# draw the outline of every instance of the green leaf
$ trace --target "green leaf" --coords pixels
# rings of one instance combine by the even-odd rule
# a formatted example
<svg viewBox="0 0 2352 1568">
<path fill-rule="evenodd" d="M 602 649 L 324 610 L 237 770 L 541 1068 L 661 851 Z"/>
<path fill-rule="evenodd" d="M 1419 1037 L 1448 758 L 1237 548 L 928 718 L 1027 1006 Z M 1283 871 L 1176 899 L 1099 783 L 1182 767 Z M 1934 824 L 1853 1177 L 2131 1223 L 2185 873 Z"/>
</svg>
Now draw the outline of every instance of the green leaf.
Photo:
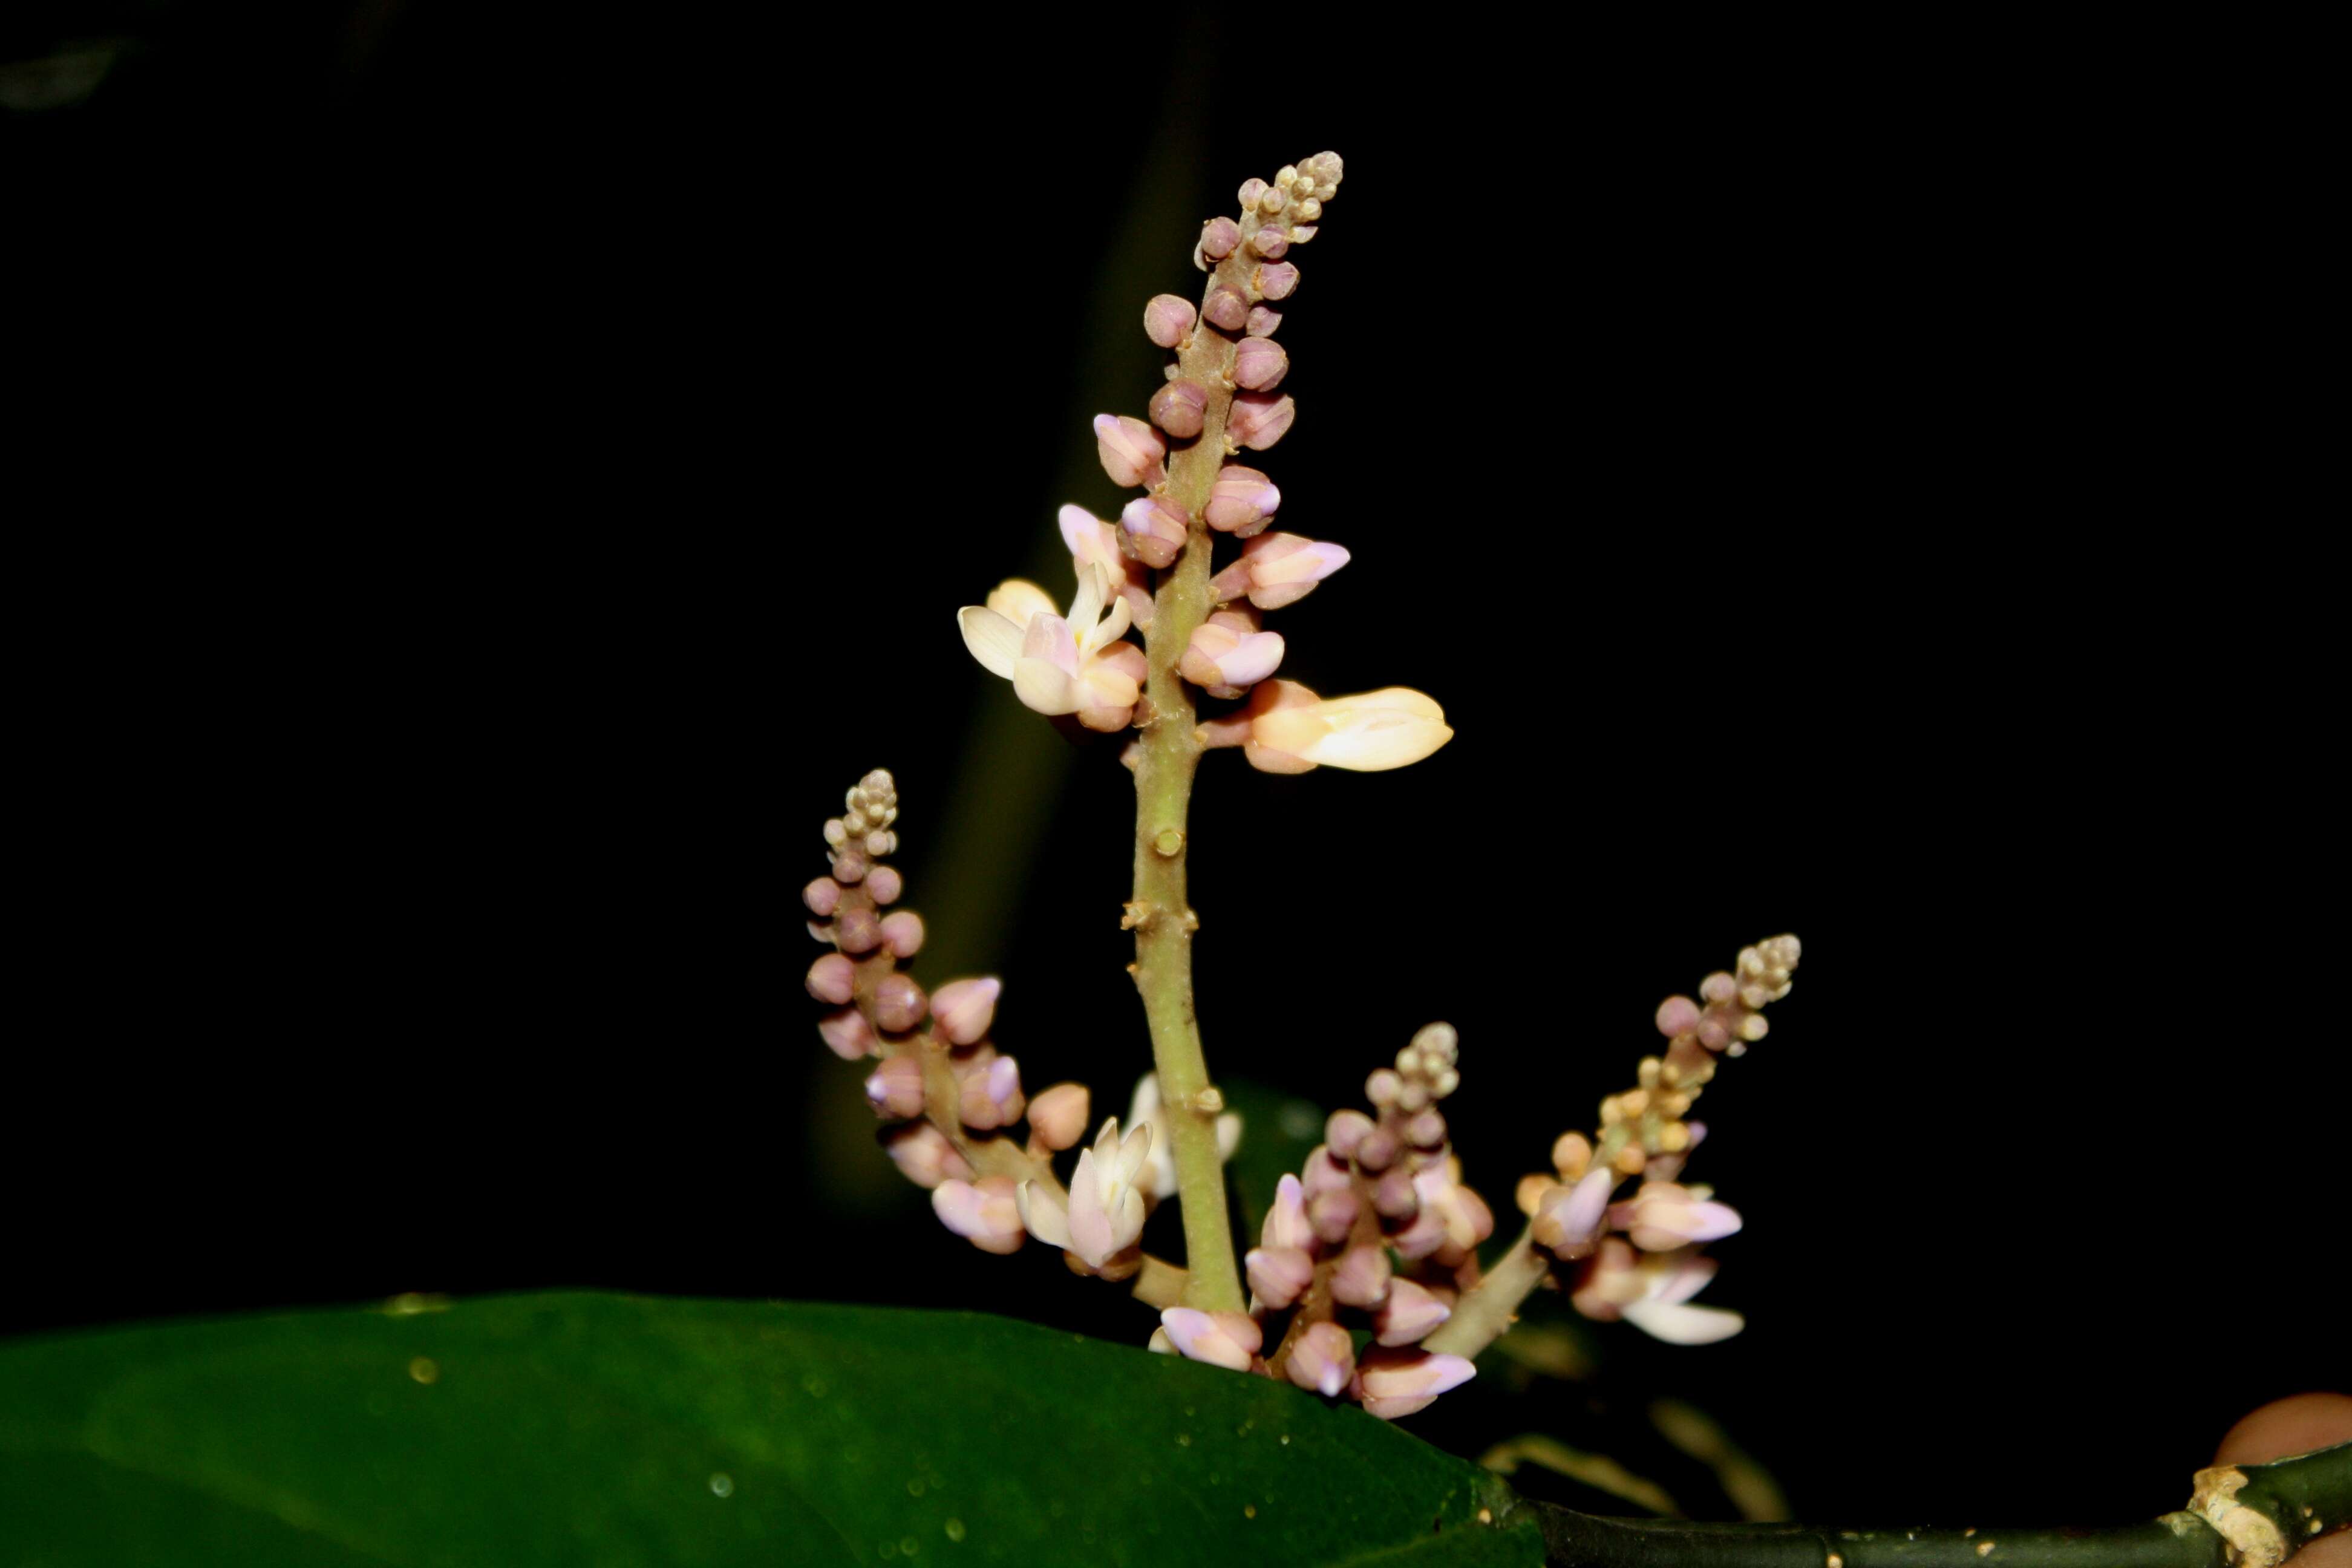
<svg viewBox="0 0 2352 1568">
<path fill-rule="evenodd" d="M 565 1294 L 486 1299 L 420 1312 L 414 1304 L 113 1331 L 0 1345 L 0 1537 L 11 1563 L 81 1565 L 645 1565 L 961 1563 L 1526 1565 L 1542 1561 L 1541 1537 L 1528 1511 L 1497 1479 L 1351 1407 L 1332 1407 L 1292 1387 L 982 1315 Z"/>
</svg>

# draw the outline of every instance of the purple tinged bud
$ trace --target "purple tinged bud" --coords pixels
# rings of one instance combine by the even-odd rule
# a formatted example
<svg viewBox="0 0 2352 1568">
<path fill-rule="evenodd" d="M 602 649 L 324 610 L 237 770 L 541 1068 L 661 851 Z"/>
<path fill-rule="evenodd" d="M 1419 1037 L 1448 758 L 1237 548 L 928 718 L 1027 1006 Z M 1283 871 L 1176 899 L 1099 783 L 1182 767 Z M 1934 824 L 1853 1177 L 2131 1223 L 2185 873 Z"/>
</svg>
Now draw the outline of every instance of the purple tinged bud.
<svg viewBox="0 0 2352 1568">
<path fill-rule="evenodd" d="M 1265 180 L 1254 177 L 1244 182 L 1237 194 L 1240 205 L 1246 212 L 1254 210 L 1269 187 Z"/>
<path fill-rule="evenodd" d="M 1391 1270 L 1385 1249 L 1381 1246 L 1367 1244 L 1350 1248 L 1335 1267 L 1329 1282 L 1333 1298 L 1346 1304 L 1369 1310 L 1377 1308 L 1387 1297 L 1391 1284 Z"/>
<path fill-rule="evenodd" d="M 934 1190 L 945 1179 L 971 1181 L 976 1173 L 940 1131 L 926 1121 L 905 1124 L 882 1134 L 887 1152 L 904 1175 L 919 1186 Z"/>
<path fill-rule="evenodd" d="M 1367 1172 L 1383 1172 L 1393 1164 L 1402 1150 L 1402 1142 L 1392 1131 L 1383 1126 L 1377 1126 L 1359 1142 L 1355 1157 L 1356 1163 Z"/>
<path fill-rule="evenodd" d="M 920 986 L 906 974 L 894 973 L 884 978 L 877 986 L 874 997 L 874 1020 L 883 1030 L 899 1032 L 911 1029 L 920 1023 L 928 1009 L 928 1001 Z"/>
<path fill-rule="evenodd" d="M 1433 1106 L 1412 1117 L 1404 1126 L 1404 1134 L 1408 1142 L 1418 1150 L 1432 1150 L 1441 1146 L 1446 1142 L 1447 1131 L 1445 1118 Z"/>
<path fill-rule="evenodd" d="M 911 958 L 920 951 L 925 936 L 925 930 L 919 916 L 909 910 L 899 910 L 884 917 L 880 923 L 880 935 L 895 956 L 900 959 Z"/>
<path fill-rule="evenodd" d="M 1564 1259 L 1572 1260 L 1590 1255 L 1596 1247 L 1611 1194 L 1620 1176 L 1612 1167 L 1605 1164 L 1590 1169 L 1572 1187 L 1549 1188 L 1532 1219 L 1531 1239 Z"/>
<path fill-rule="evenodd" d="M 837 952 L 826 954 L 815 961 L 808 971 L 805 984 L 809 994 L 818 1000 L 837 1005 L 848 1003 L 854 994 L 855 969 L 850 960 Z"/>
<path fill-rule="evenodd" d="M 1143 318 L 1147 336 L 1157 345 L 1165 349 L 1176 348 L 1192 331 L 1196 318 L 1195 307 L 1188 300 L 1171 293 L 1153 296 L 1147 303 Z"/>
<path fill-rule="evenodd" d="M 1203 519 L 1211 528 L 1245 539 L 1262 531 L 1271 521 L 1280 503 L 1280 491 L 1262 471 L 1245 466 L 1228 464 L 1220 468 L 1203 511 Z"/>
<path fill-rule="evenodd" d="M 1408 1166 L 1399 1164 L 1388 1169 L 1373 1186 L 1374 1207 L 1385 1218 L 1391 1220 L 1407 1220 L 1419 1212 L 1420 1203 L 1413 1183 L 1413 1173 Z"/>
<path fill-rule="evenodd" d="M 1285 227 L 1277 223 L 1267 223 L 1258 227 L 1251 237 L 1250 245 L 1255 254 L 1270 261 L 1278 260 L 1287 249 L 1290 242 L 1289 237 Z"/>
<path fill-rule="evenodd" d="M 1161 1323 L 1181 1355 L 1246 1373 L 1250 1370 L 1254 1355 L 1263 1345 L 1263 1331 L 1254 1320 L 1243 1313 L 1223 1311 L 1212 1312 L 1175 1306 L 1162 1310 Z"/>
<path fill-rule="evenodd" d="M 1259 391 L 1270 390 L 1285 377 L 1288 367 L 1286 352 L 1270 338 L 1245 337 L 1237 347 L 1232 374 L 1234 381 L 1241 387 Z"/>
<path fill-rule="evenodd" d="M 878 866 L 872 868 L 866 879 L 866 885 L 871 896 L 878 905 L 886 905 L 895 902 L 903 891 L 903 879 L 897 868 L 887 866 Z"/>
<path fill-rule="evenodd" d="M 1208 395 L 1207 389 L 1196 381 L 1181 379 L 1166 384 L 1151 397 L 1148 410 L 1152 422 L 1180 440 L 1197 437 L 1202 428 Z"/>
<path fill-rule="evenodd" d="M 1265 451 L 1279 441 L 1295 419 L 1295 405 L 1290 395 L 1244 392 L 1234 397 L 1226 429 L 1235 442 L 1253 450 Z"/>
<path fill-rule="evenodd" d="M 1019 1120 L 1026 1105 L 1020 1089 L 1017 1063 L 1012 1057 L 996 1057 L 984 1067 L 962 1075 L 960 1085 L 959 1117 L 966 1125 L 979 1131 L 993 1131 Z"/>
<path fill-rule="evenodd" d="M 881 920 L 872 908 L 856 907 L 843 911 L 835 924 L 835 940 L 841 952 L 853 955 L 864 955 L 882 944 Z"/>
<path fill-rule="evenodd" d="M 1129 416 L 1097 416 L 1093 423 L 1097 438 L 1097 455 L 1103 468 L 1115 483 L 1124 486 L 1153 486 L 1164 479 L 1165 439 L 1147 423 Z"/>
<path fill-rule="evenodd" d="M 1334 1112 L 1327 1121 L 1326 1132 L 1328 1150 L 1339 1159 L 1352 1159 L 1364 1137 L 1373 1131 L 1375 1124 L 1370 1117 L 1356 1110 L 1347 1109 Z"/>
<path fill-rule="evenodd" d="M 1361 1207 L 1360 1200 L 1351 1189 L 1342 1188 L 1318 1193 L 1308 1201 L 1308 1219 L 1317 1237 L 1327 1246 L 1336 1247 L 1342 1244 L 1352 1231 Z"/>
<path fill-rule="evenodd" d="M 1364 1357 L 1354 1384 L 1368 1412 L 1383 1419 L 1396 1419 L 1426 1407 L 1440 1394 L 1475 1377 L 1475 1365 L 1464 1357 L 1410 1350 L 1380 1349 Z"/>
<path fill-rule="evenodd" d="M 845 1060 L 859 1060 L 872 1054 L 878 1042 L 863 1015 L 852 1006 L 828 1015 L 818 1022 L 819 1032 L 828 1048 Z"/>
<path fill-rule="evenodd" d="M 1204 304 L 1202 314 L 1211 324 L 1227 332 L 1239 332 L 1246 324 L 1249 303 L 1240 291 L 1229 286 L 1221 286 L 1212 291 Z"/>
<path fill-rule="evenodd" d="M 1352 1184 L 1349 1168 L 1345 1161 L 1334 1157 L 1325 1146 L 1318 1146 L 1302 1164 L 1301 1177 L 1304 1194 L 1310 1201 L 1327 1192 L 1349 1190 Z"/>
<path fill-rule="evenodd" d="M 1204 223 L 1200 242 L 1201 253 L 1212 259 L 1222 259 L 1233 254 L 1242 241 L 1242 230 L 1233 218 L 1219 216 Z"/>
<path fill-rule="evenodd" d="M 1295 264 L 1282 261 L 1271 263 L 1258 269 L 1254 280 L 1257 291 L 1266 300 L 1278 300 L 1286 299 L 1296 289 L 1299 278 L 1299 271 Z"/>
<path fill-rule="evenodd" d="M 835 879 L 845 884 L 856 884 L 865 879 L 872 868 L 870 858 L 862 848 L 855 847 L 840 850 L 833 856 L 831 863 Z"/>
<path fill-rule="evenodd" d="M 1271 338 L 1278 328 L 1283 316 L 1280 312 L 1262 304 L 1251 307 L 1245 321 L 1245 331 L 1250 337 Z"/>
<path fill-rule="evenodd" d="M 805 906 L 820 919 L 829 918 L 834 914 L 843 891 L 842 887 L 829 877 L 815 879 L 804 888 L 803 896 Z"/>
<path fill-rule="evenodd" d="M 1265 1247 L 1310 1249 L 1313 1244 L 1313 1234 L 1306 1216 L 1301 1184 L 1296 1176 L 1286 1173 L 1278 1181 L 1276 1196 L 1262 1224 L 1261 1243 Z"/>
<path fill-rule="evenodd" d="M 924 1086 L 921 1061 L 910 1055 L 899 1055 L 886 1058 L 866 1080 L 865 1090 L 875 1113 L 887 1119 L 906 1120 L 920 1115 L 924 1106 Z"/>
<path fill-rule="evenodd" d="M 1377 1343 L 1385 1347 L 1396 1347 L 1418 1342 L 1451 1316 L 1453 1309 L 1422 1286 L 1409 1279 L 1394 1279 L 1387 1300 L 1375 1317 Z"/>
<path fill-rule="evenodd" d="M 1308 1327 L 1293 1345 L 1286 1364 L 1286 1374 L 1299 1387 L 1334 1398 L 1347 1388 L 1354 1373 L 1353 1342 L 1345 1329 L 1326 1321 Z"/>
<path fill-rule="evenodd" d="M 1076 1083 L 1062 1083 L 1048 1089 L 1031 1100 L 1027 1113 L 1034 1139 L 1048 1150 L 1062 1151 L 1076 1145 L 1085 1135 L 1090 1118 L 1090 1094 L 1086 1086 Z"/>
<path fill-rule="evenodd" d="M 1196 627 L 1180 660 L 1180 672 L 1184 678 L 1219 696 L 1238 696 L 1241 690 L 1270 677 L 1281 662 L 1286 645 L 1279 634 L 1236 630 L 1234 626 L 1212 621 Z"/>
<path fill-rule="evenodd" d="M 933 1207 L 946 1227 L 970 1240 L 983 1251 L 1006 1256 L 1022 1247 L 1026 1238 L 1016 1199 L 1017 1184 L 1011 1177 L 999 1175 L 971 1183 L 954 1179 L 945 1180 L 933 1189 Z"/>
<path fill-rule="evenodd" d="M 1312 1280 L 1314 1263 L 1308 1252 L 1294 1247 L 1261 1248 L 1248 1250 L 1244 1258 L 1245 1271 L 1251 1289 L 1267 1308 L 1276 1310 L 1286 1310 L 1306 1291 Z"/>
<path fill-rule="evenodd" d="M 1701 1020 L 1701 1013 L 1696 1004 L 1688 997 L 1677 995 L 1670 997 L 1657 1008 L 1655 1025 L 1659 1032 L 1669 1038 L 1693 1033 L 1696 1030 Z"/>
<path fill-rule="evenodd" d="M 940 1033 L 953 1046 L 968 1046 L 979 1042 L 991 1027 L 995 1005 L 1002 990 L 1002 982 L 994 976 L 954 981 L 940 988 L 931 1005 Z"/>
<path fill-rule="evenodd" d="M 1285 532 L 1263 533 L 1246 542 L 1236 565 L 1245 569 L 1250 603 L 1261 610 L 1282 608 L 1306 596 L 1319 582 L 1346 565 L 1352 557 L 1343 546 Z M 1401 1081 L 1391 1100 L 1404 1095 Z M 1388 1102 L 1375 1095 L 1376 1103 Z"/>
<path fill-rule="evenodd" d="M 1162 497 L 1144 497 L 1129 503 L 1121 511 L 1121 531 L 1137 558 L 1150 566 L 1163 568 L 1172 564 L 1184 547 L 1189 532 L 1181 513 Z"/>
</svg>

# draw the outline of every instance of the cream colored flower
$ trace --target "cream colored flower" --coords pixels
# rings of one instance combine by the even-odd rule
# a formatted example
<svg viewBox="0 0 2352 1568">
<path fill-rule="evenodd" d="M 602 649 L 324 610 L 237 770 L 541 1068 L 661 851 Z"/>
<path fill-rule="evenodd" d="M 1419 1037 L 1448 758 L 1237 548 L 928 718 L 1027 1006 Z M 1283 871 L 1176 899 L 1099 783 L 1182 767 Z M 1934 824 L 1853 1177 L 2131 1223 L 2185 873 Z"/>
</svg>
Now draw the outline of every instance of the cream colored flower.
<svg viewBox="0 0 2352 1568">
<path fill-rule="evenodd" d="M 1247 712 L 1246 753 L 1251 763 L 1263 771 L 1297 773 L 1320 764 L 1359 771 L 1381 771 L 1406 765 L 1429 756 L 1453 738 L 1438 703 L 1421 692 L 1402 687 L 1323 700 L 1294 681 L 1265 681 L 1255 687 Z"/>
<path fill-rule="evenodd" d="M 1081 1151 L 1071 1182 L 1066 1209 L 1056 1195 L 1033 1182 L 1024 1182 L 1016 1191 L 1016 1202 L 1024 1225 L 1040 1240 L 1076 1255 L 1094 1270 L 1138 1242 L 1145 1218 L 1145 1204 L 1136 1181 L 1146 1166 L 1153 1139 L 1150 1126 L 1137 1126 L 1121 1141 L 1117 1117 L 1107 1121 L 1091 1147 Z"/>
<path fill-rule="evenodd" d="M 985 605 L 961 608 L 958 624 L 971 657 L 995 675 L 1012 680 L 1021 702 L 1048 716 L 1074 714 L 1088 728 L 1108 731 L 1127 726 L 1146 669 L 1142 650 L 1120 640 L 1132 620 L 1127 600 L 1113 595 L 1107 574 L 1099 563 L 1088 562 L 1081 571 L 1079 589 L 1066 618 L 1055 613 L 1052 598 L 1039 586 L 1020 579 L 1007 580 L 990 595 Z"/>
</svg>

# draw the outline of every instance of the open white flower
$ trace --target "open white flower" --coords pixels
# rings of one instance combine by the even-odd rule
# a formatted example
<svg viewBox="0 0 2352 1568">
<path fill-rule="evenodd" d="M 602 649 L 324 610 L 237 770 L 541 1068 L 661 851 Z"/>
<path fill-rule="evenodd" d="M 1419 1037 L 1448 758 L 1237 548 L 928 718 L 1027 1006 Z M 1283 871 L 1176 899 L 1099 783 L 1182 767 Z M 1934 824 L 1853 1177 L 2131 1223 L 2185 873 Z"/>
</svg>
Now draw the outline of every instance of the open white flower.
<svg viewBox="0 0 2352 1568">
<path fill-rule="evenodd" d="M 1418 691 L 1402 687 L 1323 700 L 1296 681 L 1270 680 L 1257 684 L 1244 713 L 1203 727 L 1210 745 L 1244 742 L 1250 764 L 1267 773 L 1300 773 L 1320 764 L 1358 771 L 1381 771 L 1409 764 L 1429 756 L 1453 738 L 1438 703 Z"/>
<path fill-rule="evenodd" d="M 1150 1189 L 1155 1197 L 1163 1199 L 1176 1194 L 1178 1184 L 1172 1144 L 1155 1073 L 1144 1075 L 1137 1083 L 1130 1106 L 1129 1125 L 1152 1131 L 1150 1152 Z M 1215 1131 L 1220 1163 L 1229 1160 L 1239 1143 L 1243 1120 L 1237 1112 L 1226 1112 L 1216 1118 Z"/>
<path fill-rule="evenodd" d="M 1146 1165 L 1153 1139 L 1150 1126 L 1137 1126 L 1121 1141 L 1117 1117 L 1106 1121 L 1092 1147 L 1081 1151 L 1070 1184 L 1066 1209 L 1055 1194 L 1033 1182 L 1023 1182 L 1015 1192 L 1023 1224 L 1040 1240 L 1076 1255 L 1092 1269 L 1100 1269 L 1111 1258 L 1137 1244 L 1145 1220 L 1145 1205 L 1136 1180 Z"/>
<path fill-rule="evenodd" d="M 1022 579 L 1009 579 L 990 595 L 985 605 L 959 610 L 959 626 L 971 657 L 992 673 L 1013 681 L 1019 700 L 1034 710 L 1051 716 L 1075 714 L 1088 728 L 1113 731 L 1129 723 L 1146 670 L 1142 650 L 1120 640 L 1132 622 L 1128 601 L 1113 595 L 1107 574 L 1097 562 L 1084 564 L 1076 596 L 1066 617 L 1055 614 L 1052 598 L 1041 588 Z"/>
</svg>

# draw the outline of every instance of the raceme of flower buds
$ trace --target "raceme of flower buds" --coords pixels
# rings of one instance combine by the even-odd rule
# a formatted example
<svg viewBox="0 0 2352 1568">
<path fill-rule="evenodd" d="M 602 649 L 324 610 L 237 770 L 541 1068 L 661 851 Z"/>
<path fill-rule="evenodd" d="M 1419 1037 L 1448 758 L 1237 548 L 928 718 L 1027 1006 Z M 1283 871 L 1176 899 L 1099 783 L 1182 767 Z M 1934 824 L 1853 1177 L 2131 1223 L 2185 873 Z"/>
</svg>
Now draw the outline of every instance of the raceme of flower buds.
<svg viewBox="0 0 2352 1568">
<path fill-rule="evenodd" d="M 1341 546 L 1285 532 L 1269 532 L 1248 539 L 1239 558 L 1212 579 L 1212 593 L 1221 605 L 1246 595 L 1253 605 L 1265 611 L 1281 608 L 1305 597 L 1321 581 L 1347 564 L 1351 555 Z"/>
</svg>

